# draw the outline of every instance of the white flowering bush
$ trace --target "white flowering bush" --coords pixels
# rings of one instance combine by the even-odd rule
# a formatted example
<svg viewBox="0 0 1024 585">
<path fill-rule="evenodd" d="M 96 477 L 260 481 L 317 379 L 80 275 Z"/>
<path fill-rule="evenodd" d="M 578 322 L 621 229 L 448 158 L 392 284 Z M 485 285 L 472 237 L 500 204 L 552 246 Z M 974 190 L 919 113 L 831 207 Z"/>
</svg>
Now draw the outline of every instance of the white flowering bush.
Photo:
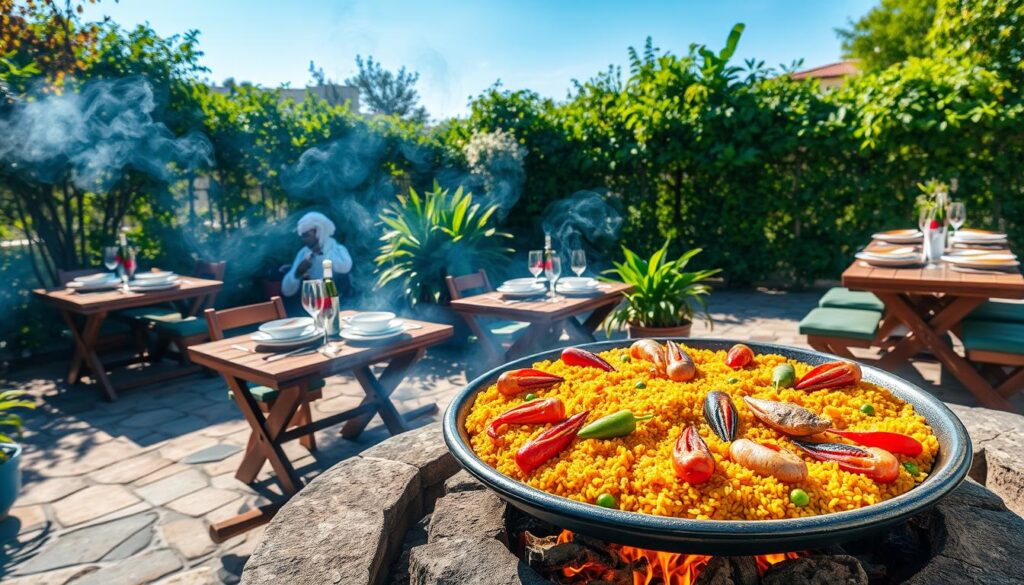
<svg viewBox="0 0 1024 585">
<path fill-rule="evenodd" d="M 490 132 L 475 132 L 465 146 L 463 152 L 470 172 L 483 186 L 485 193 L 498 204 L 503 214 L 518 200 L 525 179 L 524 162 L 526 155 L 526 149 L 520 145 L 514 135 L 499 128 Z"/>
</svg>

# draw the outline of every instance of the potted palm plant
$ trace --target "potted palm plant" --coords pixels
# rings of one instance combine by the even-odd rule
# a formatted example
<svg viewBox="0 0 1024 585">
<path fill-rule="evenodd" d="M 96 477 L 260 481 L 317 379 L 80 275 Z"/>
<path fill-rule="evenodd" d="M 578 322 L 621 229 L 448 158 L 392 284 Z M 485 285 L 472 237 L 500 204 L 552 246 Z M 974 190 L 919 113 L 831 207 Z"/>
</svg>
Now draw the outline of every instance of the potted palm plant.
<svg viewBox="0 0 1024 585">
<path fill-rule="evenodd" d="M 22 452 L 22 448 L 11 435 L 19 435 L 23 424 L 20 416 L 9 411 L 14 408 L 34 408 L 35 404 L 31 401 L 19 399 L 26 393 L 24 391 L 0 391 L 0 518 L 6 517 L 8 512 L 13 505 L 20 491 L 21 484 L 20 460 Z"/>
<path fill-rule="evenodd" d="M 402 195 L 382 212 L 381 219 L 387 230 L 381 239 L 382 243 L 375 261 L 378 287 L 397 286 L 410 307 L 425 318 L 459 325 L 462 321 L 454 316 L 446 306 L 450 301 L 446 283 L 447 275 L 458 276 L 482 269 L 493 269 L 513 251 L 503 243 L 512 236 L 496 229 L 493 217 L 499 206 L 474 202 L 473 194 L 460 188 L 452 193 L 435 183 L 432 190 L 421 194 L 412 188 L 407 195 Z"/>
<path fill-rule="evenodd" d="M 705 281 L 721 271 L 716 269 L 687 272 L 686 267 L 691 258 L 701 252 L 700 248 L 690 250 L 675 260 L 667 259 L 668 246 L 668 241 L 648 259 L 642 258 L 625 246 L 621 247 L 625 256 L 623 262 L 613 262 L 614 267 L 603 273 L 614 278 L 602 278 L 610 283 L 617 280 L 633 286 L 633 290 L 626 296 L 626 302 L 611 315 L 607 322 L 608 331 L 626 325 L 629 338 L 650 337 L 670 337 L 689 336 L 696 308 L 700 309 L 709 325 L 712 321 L 706 305 L 706 297 L 712 289 Z"/>
</svg>

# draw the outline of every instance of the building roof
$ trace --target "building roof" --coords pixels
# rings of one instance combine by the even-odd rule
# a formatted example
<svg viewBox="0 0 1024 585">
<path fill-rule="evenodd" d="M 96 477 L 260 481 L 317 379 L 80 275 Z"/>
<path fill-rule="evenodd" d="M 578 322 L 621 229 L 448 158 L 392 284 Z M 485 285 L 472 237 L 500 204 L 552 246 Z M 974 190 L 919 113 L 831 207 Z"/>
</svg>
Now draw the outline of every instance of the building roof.
<svg viewBox="0 0 1024 585">
<path fill-rule="evenodd" d="M 805 79 L 809 78 L 824 79 L 830 79 L 841 78 L 853 75 L 859 72 L 859 68 L 856 61 L 852 60 L 846 60 L 809 69 L 791 74 L 792 79 Z"/>
</svg>

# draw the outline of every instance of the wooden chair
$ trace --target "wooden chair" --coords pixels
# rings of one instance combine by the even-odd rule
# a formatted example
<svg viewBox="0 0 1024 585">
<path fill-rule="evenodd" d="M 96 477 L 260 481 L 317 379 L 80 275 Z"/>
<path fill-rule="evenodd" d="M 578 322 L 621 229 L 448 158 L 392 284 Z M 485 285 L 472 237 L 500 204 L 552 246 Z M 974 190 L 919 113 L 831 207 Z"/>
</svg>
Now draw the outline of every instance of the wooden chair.
<svg viewBox="0 0 1024 585">
<path fill-rule="evenodd" d="M 137 350 L 140 356 L 145 353 L 145 343 L 140 341 L 138 337 L 134 335 L 130 327 L 123 323 L 116 320 L 105 319 L 100 327 L 100 334 L 97 340 L 97 345 L 95 349 L 99 352 L 105 352 L 126 347 L 134 341 Z M 65 286 L 75 278 L 103 273 L 104 270 L 97 268 L 85 268 L 81 269 L 69 270 L 58 269 L 57 275 L 59 286 Z"/>
<path fill-rule="evenodd" d="M 481 327 L 477 319 L 463 313 L 463 318 L 472 333 L 480 340 L 499 338 L 498 344 L 502 346 L 506 345 L 500 338 L 504 338 L 511 342 L 510 338 L 518 332 L 527 328 L 530 324 L 517 322 L 485 318 L 486 330 Z M 457 300 L 465 297 L 469 291 L 490 292 L 494 290 L 484 270 L 480 270 L 474 273 L 457 277 L 446 276 L 446 284 L 451 300 Z M 487 353 L 489 361 L 496 363 L 503 361 L 504 357 L 491 342 L 481 343 Z"/>
<path fill-rule="evenodd" d="M 883 321 L 882 312 L 858 309 L 847 309 L 831 307 L 818 307 L 809 312 L 799 323 L 799 332 L 807 337 L 808 344 L 816 350 L 852 359 L 856 359 L 850 350 L 851 347 L 869 348 L 879 346 L 890 327 L 886 325 L 880 326 Z"/>
<path fill-rule="evenodd" d="M 967 359 L 979 368 L 981 374 L 996 392 L 1008 399 L 1016 393 L 1024 389 L 1024 324 L 973 319 L 968 319 L 962 325 L 959 335 L 963 343 Z"/>
<path fill-rule="evenodd" d="M 210 340 L 206 321 L 196 316 L 205 309 L 212 308 L 215 302 L 217 293 L 212 293 L 194 299 L 186 316 L 176 311 L 166 314 L 155 313 L 141 317 L 142 321 L 156 333 L 155 346 L 151 356 L 153 362 L 158 362 L 167 354 L 171 346 L 175 347 L 175 355 L 180 364 L 185 365 L 189 363 L 186 349 L 190 346 Z M 195 276 L 215 280 L 223 280 L 227 262 L 222 261 L 214 262 L 197 261 L 196 265 Z"/>
<path fill-rule="evenodd" d="M 224 332 L 287 317 L 281 297 L 275 296 L 270 301 L 244 306 L 220 310 L 209 308 L 204 312 L 206 326 L 211 340 L 220 340 L 225 338 Z M 322 379 L 308 384 L 304 399 L 287 427 L 291 428 L 312 423 L 310 403 L 323 397 L 322 391 L 325 384 Z M 280 392 L 266 386 L 255 385 L 250 387 L 250 392 L 256 400 L 262 412 L 266 414 L 270 412 Z M 317 449 L 313 432 L 299 437 L 300 444 L 312 451 Z M 257 437 L 251 434 L 246 449 L 247 453 L 253 449 Z M 229 398 L 237 401 L 242 399 L 229 390 Z"/>
</svg>

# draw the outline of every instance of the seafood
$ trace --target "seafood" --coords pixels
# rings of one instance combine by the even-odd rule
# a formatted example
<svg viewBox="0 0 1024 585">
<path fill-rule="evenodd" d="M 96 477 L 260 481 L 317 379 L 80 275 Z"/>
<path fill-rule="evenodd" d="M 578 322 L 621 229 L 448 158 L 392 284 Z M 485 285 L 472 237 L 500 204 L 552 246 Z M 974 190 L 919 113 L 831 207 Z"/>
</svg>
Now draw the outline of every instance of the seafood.
<svg viewBox="0 0 1024 585">
<path fill-rule="evenodd" d="M 826 416 L 820 416 L 802 407 L 789 403 L 772 401 L 747 397 L 743 397 L 744 402 L 757 419 L 766 425 L 789 436 L 804 437 L 817 434 L 827 430 L 832 426 L 832 420 Z"/>
<path fill-rule="evenodd" d="M 586 421 L 589 411 L 584 411 L 573 416 L 543 432 L 533 439 L 524 444 L 515 454 L 515 462 L 524 473 L 530 473 L 555 456 L 570 445 Z"/>
<path fill-rule="evenodd" d="M 793 439 L 793 443 L 814 458 L 820 461 L 836 461 L 841 470 L 862 474 L 880 483 L 893 483 L 899 475 L 900 464 L 897 458 L 889 452 L 877 447 L 864 448 L 840 443 L 817 443 Z"/>
<path fill-rule="evenodd" d="M 795 388 L 808 391 L 852 385 L 856 385 L 861 379 L 862 374 L 860 366 L 850 362 L 837 361 L 823 364 L 812 369 L 796 383 Z"/>
<path fill-rule="evenodd" d="M 738 414 L 729 395 L 720 391 L 712 391 L 706 395 L 703 405 L 703 416 L 718 437 L 725 442 L 734 441 L 738 427 Z"/>
<path fill-rule="evenodd" d="M 751 364 L 754 359 L 753 351 L 747 346 L 743 344 L 735 344 L 728 352 L 725 361 L 726 365 L 733 369 L 741 369 Z"/>
<path fill-rule="evenodd" d="M 584 367 L 595 367 L 607 371 L 614 371 L 614 367 L 602 358 L 591 352 L 582 349 L 570 347 L 562 351 L 561 360 L 568 365 Z"/>
<path fill-rule="evenodd" d="M 685 351 L 677 344 L 671 340 L 666 343 L 667 362 L 666 373 L 671 380 L 681 382 L 691 381 L 696 376 L 696 368 L 693 361 Z"/>
<path fill-rule="evenodd" d="M 644 360 L 653 363 L 655 372 L 659 374 L 666 374 L 667 358 L 665 350 L 658 342 L 650 339 L 642 339 L 633 343 L 630 347 L 630 356 L 635 359 Z"/>
<path fill-rule="evenodd" d="M 806 479 L 808 474 L 807 466 L 801 458 L 792 452 L 780 449 L 772 445 L 759 444 L 747 439 L 739 439 L 731 443 L 729 451 L 731 460 L 761 475 L 769 475 L 787 483 L 798 483 Z"/>
<path fill-rule="evenodd" d="M 500 393 L 510 397 L 529 390 L 549 387 L 564 381 L 564 378 L 531 368 L 526 368 L 507 371 L 501 374 L 497 381 L 497 388 Z"/>
<path fill-rule="evenodd" d="M 682 432 L 676 442 L 673 450 L 672 461 L 675 472 L 677 476 L 692 485 L 698 485 L 707 481 L 713 475 L 715 467 L 714 459 L 706 444 L 693 425 L 689 425 Z"/>
<path fill-rule="evenodd" d="M 505 412 L 493 420 L 487 428 L 487 435 L 493 439 L 497 439 L 500 434 L 498 431 L 501 426 L 511 424 L 543 424 L 561 421 L 565 419 L 565 408 L 563 402 L 557 398 L 529 401 Z"/>
</svg>

